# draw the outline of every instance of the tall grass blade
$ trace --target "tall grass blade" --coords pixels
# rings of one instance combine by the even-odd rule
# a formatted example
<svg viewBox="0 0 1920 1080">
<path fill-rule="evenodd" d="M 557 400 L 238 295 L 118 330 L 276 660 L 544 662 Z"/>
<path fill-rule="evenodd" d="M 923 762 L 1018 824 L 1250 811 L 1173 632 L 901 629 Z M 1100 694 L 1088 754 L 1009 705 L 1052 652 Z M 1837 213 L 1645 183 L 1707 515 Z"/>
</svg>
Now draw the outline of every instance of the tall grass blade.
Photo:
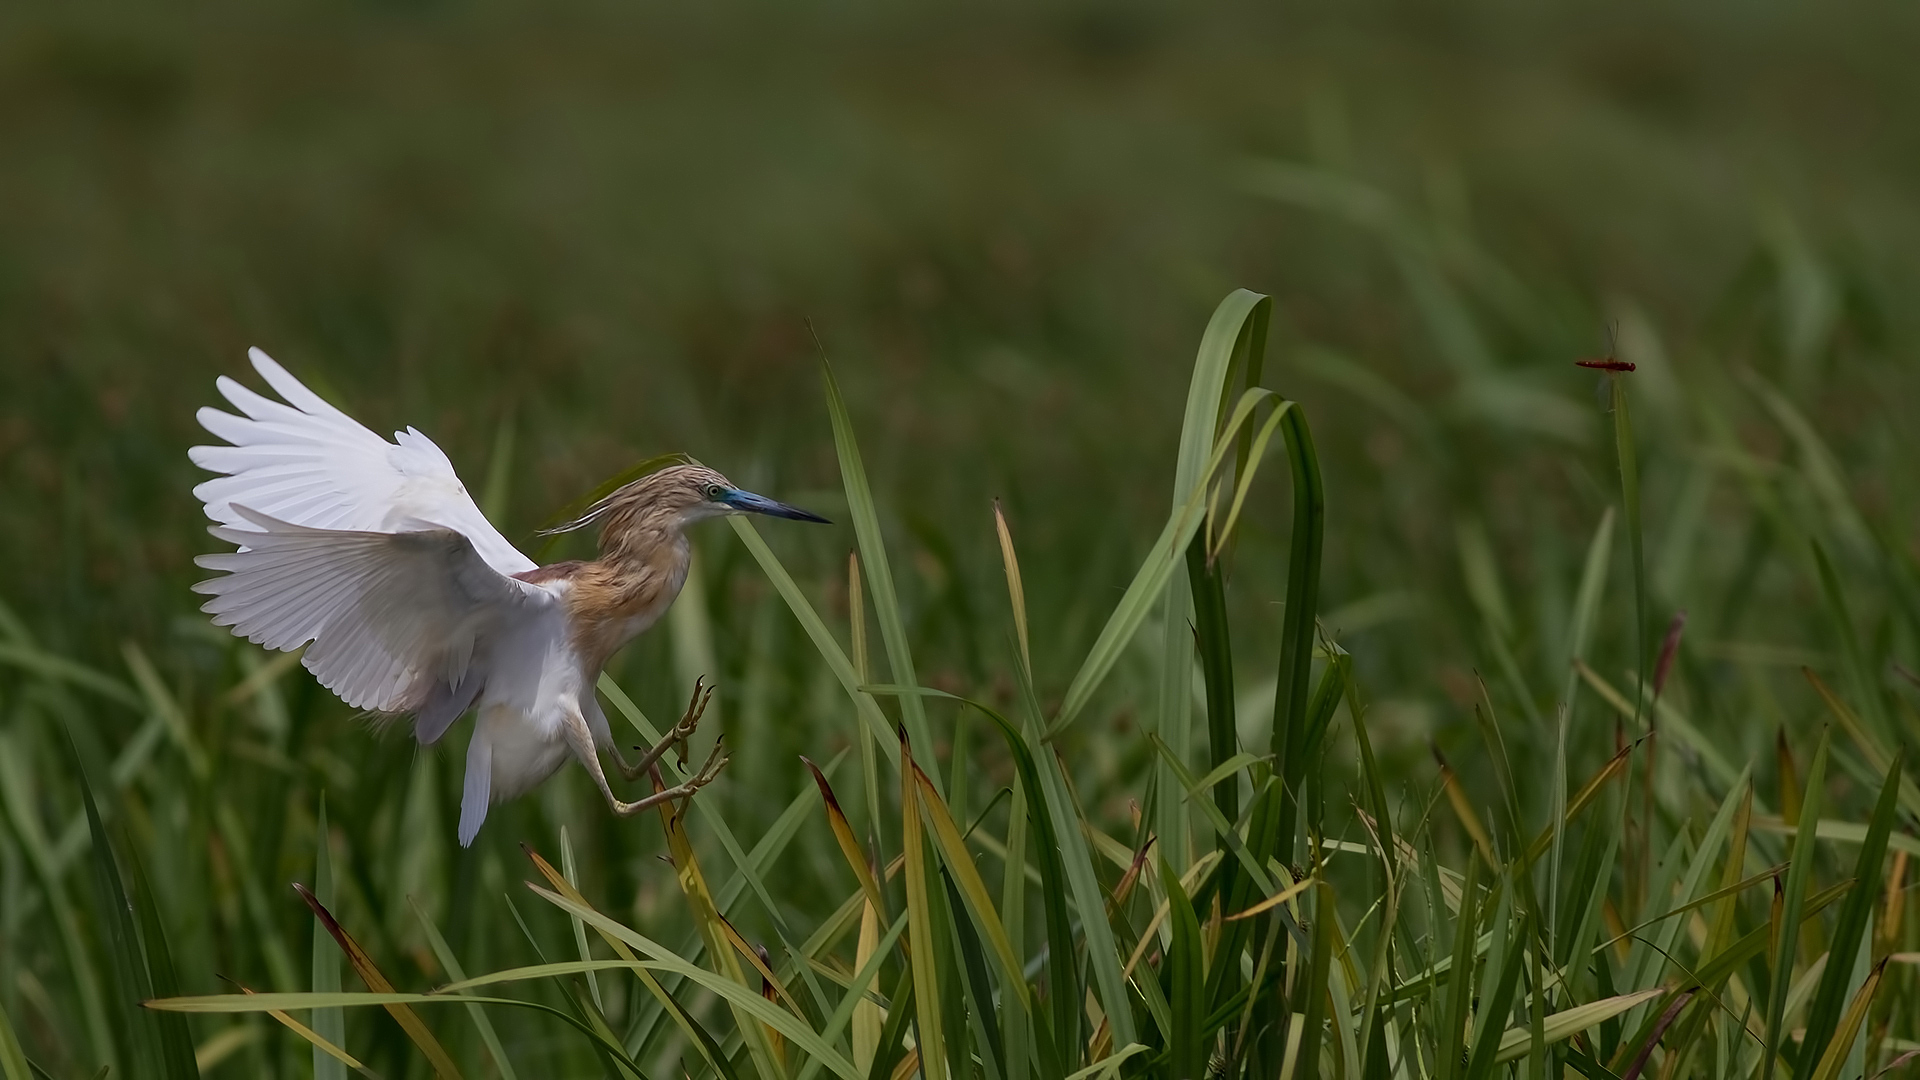
<svg viewBox="0 0 1920 1080">
<path fill-rule="evenodd" d="M 1159 864 L 1163 886 L 1167 894 L 1172 941 L 1163 966 L 1171 1026 L 1169 1042 L 1169 1076 L 1177 1080 L 1201 1080 L 1205 1075 L 1208 1045 L 1204 1023 L 1207 1012 L 1204 994 L 1206 983 L 1204 947 L 1198 918 L 1177 874 L 1163 858 Z"/>
<path fill-rule="evenodd" d="M 1898 752 L 1888 772 L 1855 866 L 1853 888 L 1841 909 L 1829 946 L 1829 960 L 1806 1016 L 1805 1032 L 1800 1043 L 1797 1073 L 1806 1074 L 1810 1063 L 1820 1062 L 1834 1036 L 1854 977 L 1847 959 L 1853 957 L 1866 937 L 1875 905 L 1879 899 L 1881 880 L 1887 850 L 1888 838 L 1898 812 L 1898 800 L 1905 751 Z"/>
<path fill-rule="evenodd" d="M 1883 958 L 1872 970 L 1854 995 L 1852 1002 L 1837 1026 L 1837 1030 L 1810 1076 L 1810 1080 L 1839 1080 L 1850 1056 L 1850 1050 L 1865 1025 L 1888 960 Z"/>
<path fill-rule="evenodd" d="M 1201 495 L 1214 479 L 1208 464 L 1230 405 L 1233 369 L 1238 356 L 1263 353 L 1269 298 L 1240 288 L 1227 296 L 1215 310 L 1202 337 L 1191 376 L 1176 459 L 1171 511 L 1176 517 L 1192 496 Z M 1191 749 L 1191 685 L 1194 601 L 1190 580 L 1170 578 L 1161 597 L 1161 651 L 1155 672 L 1156 690 L 1155 713 L 1158 734 L 1183 762 Z M 1173 790 L 1171 777 L 1160 771 L 1154 783 L 1156 820 L 1154 828 L 1164 855 L 1180 866 L 1187 862 L 1187 829 L 1177 801 L 1165 796 Z M 1190 565 L 1194 548 L 1212 550 L 1204 530 L 1186 545 Z M 1204 581 L 1193 583 L 1217 593 L 1217 579 L 1210 586 Z M 1202 605 L 1218 597 L 1198 597 Z M 1203 571 L 1213 561 L 1202 557 Z"/>
<path fill-rule="evenodd" d="M 1813 869 L 1817 828 L 1802 828 L 1798 830 L 1792 850 L 1791 860 L 1780 902 L 1781 914 L 1777 941 L 1773 948 L 1770 969 L 1771 981 L 1760 1080 L 1772 1080 L 1779 1058 L 1785 1051 L 1786 1032 L 1782 1028 L 1800 932 L 1800 924 Z M 1801 822 L 1818 821 L 1829 750 L 1830 732 L 1824 727 L 1806 779 L 1800 818 Z"/>
<path fill-rule="evenodd" d="M 1282 779 L 1277 834 L 1267 849 L 1285 861 L 1290 861 L 1297 800 L 1310 763 L 1307 754 L 1308 699 L 1315 634 L 1324 526 L 1325 496 L 1317 457 L 1307 422 L 1297 406 L 1287 410 L 1281 427 L 1292 472 L 1292 522 L 1271 742 L 1276 772 Z"/>
<path fill-rule="evenodd" d="M 310 986 L 315 993 L 333 993 L 341 990 L 341 953 L 317 914 L 312 927 Z M 330 831 L 324 790 L 319 796 L 316 811 L 314 892 L 320 903 L 329 909 L 337 903 L 330 848 Z M 308 1017 L 315 1032 L 336 1046 L 344 1047 L 346 1043 L 344 1011 L 338 1008 L 317 1009 Z M 316 1044 L 313 1051 L 314 1080 L 346 1080 L 345 1063 Z"/>
<path fill-rule="evenodd" d="M 731 516 L 726 519 L 791 609 L 819 653 L 853 702 L 858 713 L 893 764 L 898 762 L 897 741 L 884 715 L 870 696 L 861 690 L 863 683 L 847 656 L 791 576 L 749 522 L 742 516 Z"/>
<path fill-rule="evenodd" d="M 927 1080 L 944 1080 L 947 1063 L 939 971 L 936 960 L 934 916 L 929 895 L 930 870 L 921 834 L 918 788 L 913 777 L 910 737 L 903 733 L 900 741 L 901 773 L 902 843 L 906 861 L 904 879 L 909 927 L 910 958 L 915 994 L 917 1045 Z"/>
<path fill-rule="evenodd" d="M 876 508 L 853 428 L 830 365 L 822 358 L 821 370 L 840 468 L 849 506 L 849 513 L 862 557 L 862 565 L 894 682 L 903 685 L 918 685 L 907 636 L 906 625 L 894 584 Z M 925 748 L 934 746 L 922 703 L 915 697 L 902 698 L 900 708 L 910 736 Z"/>
</svg>

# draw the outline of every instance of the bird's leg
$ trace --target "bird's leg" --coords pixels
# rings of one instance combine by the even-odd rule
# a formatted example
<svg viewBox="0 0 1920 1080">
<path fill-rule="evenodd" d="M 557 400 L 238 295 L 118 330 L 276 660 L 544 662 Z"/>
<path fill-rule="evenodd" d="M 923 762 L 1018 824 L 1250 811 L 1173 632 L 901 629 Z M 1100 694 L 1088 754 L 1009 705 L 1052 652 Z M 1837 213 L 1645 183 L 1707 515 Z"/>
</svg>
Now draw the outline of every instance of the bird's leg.
<svg viewBox="0 0 1920 1080">
<path fill-rule="evenodd" d="M 684 783 L 662 790 L 634 802 L 625 802 L 614 796 L 598 755 L 591 731 L 577 707 L 565 712 L 565 724 L 570 745 L 615 813 L 622 816 L 630 815 L 670 800 L 690 795 L 716 778 L 728 760 L 723 743 L 717 743 L 712 753 L 696 775 Z M 657 765 L 658 754 L 654 754 L 648 764 Z M 656 771 L 655 780 L 660 782 Z"/>
<path fill-rule="evenodd" d="M 682 745 L 694 734 L 714 691 L 714 687 L 705 683 L 703 677 L 697 680 L 685 713 L 678 723 L 651 748 L 645 751 L 636 763 L 629 765 L 620 754 L 616 746 L 611 749 L 618 771 L 629 781 L 636 779 L 642 775 L 662 757 L 667 750 L 677 745 Z"/>
</svg>

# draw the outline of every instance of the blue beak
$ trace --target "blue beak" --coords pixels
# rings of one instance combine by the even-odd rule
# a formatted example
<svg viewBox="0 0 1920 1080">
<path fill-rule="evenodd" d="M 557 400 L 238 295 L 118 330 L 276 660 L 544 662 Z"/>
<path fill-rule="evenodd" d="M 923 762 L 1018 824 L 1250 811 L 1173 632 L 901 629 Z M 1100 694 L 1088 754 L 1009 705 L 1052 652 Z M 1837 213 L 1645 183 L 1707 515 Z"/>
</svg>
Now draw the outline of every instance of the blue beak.
<svg viewBox="0 0 1920 1080">
<path fill-rule="evenodd" d="M 828 519 L 799 508 L 742 490 L 734 489 L 723 495 L 720 500 L 729 506 L 742 511 L 795 520 L 831 524 Z"/>
</svg>

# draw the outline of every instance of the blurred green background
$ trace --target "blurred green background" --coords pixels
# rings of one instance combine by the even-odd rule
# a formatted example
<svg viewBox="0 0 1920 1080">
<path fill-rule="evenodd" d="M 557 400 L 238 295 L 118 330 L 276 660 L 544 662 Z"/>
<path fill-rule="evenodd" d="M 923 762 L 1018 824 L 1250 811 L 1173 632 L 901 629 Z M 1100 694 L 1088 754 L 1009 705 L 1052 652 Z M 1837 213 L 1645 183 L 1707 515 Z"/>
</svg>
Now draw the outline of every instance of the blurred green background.
<svg viewBox="0 0 1920 1080">
<path fill-rule="evenodd" d="M 416 425 L 438 441 L 516 539 L 617 468 L 664 450 L 688 451 L 749 487 L 835 515 L 843 509 L 809 321 L 844 385 L 887 524 L 924 682 L 988 696 L 1008 694 L 1006 612 L 989 506 L 1002 499 L 1023 555 L 1042 700 L 1056 699 L 1166 515 L 1186 377 L 1208 312 L 1236 285 L 1276 298 L 1266 382 L 1305 405 L 1330 489 L 1322 622 L 1354 653 L 1388 769 L 1426 784 L 1426 743 L 1468 744 L 1491 634 L 1510 644 L 1523 683 L 1499 683 L 1511 716 L 1550 711 L 1585 544 L 1617 492 L 1608 420 L 1576 358 L 1603 353 L 1615 325 L 1641 430 L 1652 610 L 1692 612 L 1681 698 L 1736 762 L 1810 730 L 1819 706 L 1796 667 L 1839 663 L 1804 556 L 1810 534 L 1831 543 L 1874 655 L 1910 658 L 1913 536 L 1920 149 L 1917 9 L 1900 3 L 1152 3 L 529 5 L 411 1 L 330 4 L 6 4 L 0 15 L 0 598 L 43 649 L 120 674 L 135 642 L 194 714 L 257 662 L 195 612 L 193 554 L 210 549 L 185 452 L 219 373 L 253 383 L 244 349 L 257 344 L 376 431 Z M 286 721 L 207 721 L 258 806 L 255 863 L 296 877 L 312 851 L 305 813 L 324 786 L 347 841 L 369 848 L 363 903 L 379 909 L 376 862 L 433 892 L 487 869 L 449 870 L 459 748 L 418 760 L 298 675 L 284 682 Z M 713 791 L 737 826 L 771 817 L 807 782 L 792 758 L 846 745 L 831 687 L 785 609 L 725 529 L 699 540 L 711 657 L 656 632 L 627 650 L 613 671 L 657 720 L 677 709 L 693 673 L 718 675 L 729 741 L 755 747 Z M 645 912 L 656 836 L 618 838 L 575 769 L 490 823 L 498 874 L 518 837 L 586 832 L 618 907 Z M 1287 523 L 1283 469 L 1264 477 L 1232 566 L 1244 697 L 1270 696 Z M 1133 706 L 1125 671 L 1075 736 L 1099 811 L 1120 820 L 1148 760 Z M 763 530 L 821 607 L 845 619 L 847 528 Z M 19 717 L 45 704 L 0 672 L 0 699 L 26 760 L 58 762 L 55 741 Z M 1632 605 L 1620 563 L 1601 627 L 1610 678 L 1628 663 Z M 1575 756 L 1590 768 L 1614 737 L 1596 708 Z M 436 854 L 417 864 L 382 846 L 418 826 Z M 269 982 L 268 963 L 239 943 L 222 970 Z M 110 751 L 140 717 L 87 711 Z M 1523 752 L 1548 738 L 1539 724 L 1511 735 Z M 481 916 L 453 913 L 456 952 Z"/>
</svg>

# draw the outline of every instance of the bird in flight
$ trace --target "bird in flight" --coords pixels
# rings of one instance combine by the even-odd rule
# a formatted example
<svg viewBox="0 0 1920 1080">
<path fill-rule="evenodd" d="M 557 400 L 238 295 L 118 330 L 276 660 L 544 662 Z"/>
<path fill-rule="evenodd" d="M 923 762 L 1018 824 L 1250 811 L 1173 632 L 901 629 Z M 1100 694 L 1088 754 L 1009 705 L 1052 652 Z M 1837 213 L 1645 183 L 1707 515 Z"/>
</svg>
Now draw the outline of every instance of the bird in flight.
<svg viewBox="0 0 1920 1080">
<path fill-rule="evenodd" d="M 680 722 L 632 765 L 621 756 L 594 690 L 609 657 L 659 619 L 676 598 L 689 570 L 688 526 L 709 518 L 748 512 L 817 523 L 825 518 L 738 488 L 715 470 L 690 462 L 668 466 L 617 489 L 555 532 L 600 527 L 600 558 L 539 565 L 515 548 L 484 516 L 437 445 L 411 426 L 389 443 L 314 393 L 258 348 L 252 350 L 252 365 L 284 404 L 222 375 L 217 389 L 242 415 L 202 407 L 197 420 L 226 444 L 190 448 L 192 463 L 219 476 L 194 487 L 218 537 L 238 550 L 199 556 L 197 564 L 220 575 L 194 585 L 214 623 L 267 648 L 288 651 L 305 647 L 302 664 L 350 706 L 393 717 L 411 714 L 417 741 L 432 745 L 471 709 L 477 715 L 466 763 L 458 840 L 469 846 L 493 804 L 522 795 L 552 775 L 571 753 L 585 767 L 616 814 L 626 815 L 692 793 L 713 780 L 727 760 L 720 745 L 691 779 L 630 803 L 615 797 L 598 754 L 605 748 L 623 777 L 633 781 L 693 733 L 712 691 L 700 681 Z"/>
</svg>

